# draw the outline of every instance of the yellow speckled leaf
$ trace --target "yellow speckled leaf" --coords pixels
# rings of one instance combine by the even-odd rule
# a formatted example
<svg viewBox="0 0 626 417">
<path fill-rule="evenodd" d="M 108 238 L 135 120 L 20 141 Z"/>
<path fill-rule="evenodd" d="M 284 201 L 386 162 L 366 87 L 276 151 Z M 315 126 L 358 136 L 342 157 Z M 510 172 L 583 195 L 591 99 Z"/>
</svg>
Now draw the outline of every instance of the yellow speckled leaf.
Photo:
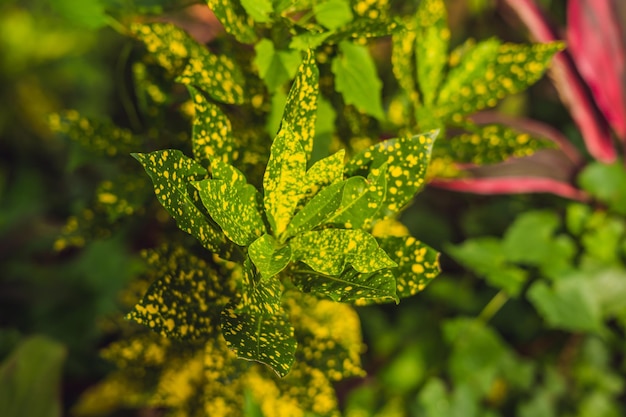
<svg viewBox="0 0 626 417">
<path fill-rule="evenodd" d="M 188 86 L 189 93 L 194 102 L 195 112 L 193 127 L 192 142 L 194 157 L 197 161 L 206 162 L 212 160 L 218 159 L 224 162 L 231 163 L 236 159 L 236 147 L 234 138 L 232 132 L 231 124 L 229 120 L 217 105 L 206 100 L 205 96 L 192 86 Z"/>
<path fill-rule="evenodd" d="M 220 312 L 234 294 L 234 284 L 232 280 L 227 280 L 205 261 L 190 254 L 182 247 L 150 250 L 144 253 L 144 257 L 149 260 L 150 267 L 159 270 L 159 277 L 151 286 L 141 300 L 126 317 L 137 322 L 164 336 L 178 338 L 195 339 L 218 335 L 219 331 Z"/>
<path fill-rule="evenodd" d="M 239 181 L 236 177 L 228 179 L 207 179 L 193 184 L 199 192 L 200 197 L 209 214 L 221 228 L 226 236 L 239 246 L 247 246 L 265 232 L 265 225 L 259 211 L 260 194 L 252 185 Z"/>
<path fill-rule="evenodd" d="M 251 44 L 255 42 L 257 38 L 254 28 L 254 20 L 245 11 L 239 1 L 229 0 L 207 0 L 208 5 L 218 18 L 227 32 L 235 37 L 241 43 Z"/>
<path fill-rule="evenodd" d="M 460 63 L 451 69 L 438 95 L 435 110 L 437 117 L 441 119 L 454 119 L 473 112 L 494 106 L 503 98 L 509 95 L 518 93 L 534 83 L 542 77 L 555 53 L 563 49 L 563 44 L 559 42 L 544 44 L 521 45 L 517 44 L 502 44 L 496 39 L 489 39 L 474 46 L 468 45 L 460 56 Z"/>
<path fill-rule="evenodd" d="M 206 217 L 198 207 L 201 203 L 199 195 L 190 186 L 190 182 L 205 179 L 208 175 L 208 171 L 192 159 L 187 157 L 177 150 L 164 150 L 145 154 L 132 154 L 132 156 L 140 162 L 152 180 L 157 199 L 176 221 L 179 228 L 195 237 L 203 246 L 227 259 L 232 255 L 234 248 L 220 229 L 212 220 Z"/>
<path fill-rule="evenodd" d="M 243 74 L 237 65 L 232 59 L 225 55 L 215 55 L 204 49 L 202 55 L 190 58 L 182 73 L 176 80 L 186 85 L 192 85 L 203 91 L 215 100 L 230 104 L 243 104 L 246 100 L 245 87 L 245 79 Z"/>
<path fill-rule="evenodd" d="M 469 133 L 463 134 L 437 143 L 434 152 L 438 155 L 447 155 L 451 157 L 458 163 L 470 163 L 480 165 L 502 162 L 510 158 L 530 156 L 537 150 L 555 148 L 554 142 L 533 137 L 526 133 L 521 133 L 505 126 L 499 125 L 484 125 L 482 126 L 468 126 Z"/>
<path fill-rule="evenodd" d="M 444 0 L 421 0 L 416 17 L 417 26 L 416 39 L 417 80 L 426 106 L 431 106 L 437 95 L 437 91 L 445 74 L 445 69 L 448 59 L 448 45 L 450 37 L 447 21 L 447 15 Z"/>
<path fill-rule="evenodd" d="M 367 273 L 397 266 L 378 245 L 375 239 L 367 233 L 361 230 L 331 229 L 323 229 L 325 230 L 305 232 L 294 237 L 290 242 L 294 260 L 302 261 L 314 270 L 324 274 L 336 276 L 341 275 L 349 264 L 358 272 Z"/>
<path fill-rule="evenodd" d="M 283 126 L 288 126 L 295 136 L 295 139 L 299 141 L 308 158 L 313 148 L 313 139 L 315 134 L 315 130 L 317 109 L 317 104 L 319 93 L 319 71 L 316 65 L 313 52 L 307 51 L 304 59 L 298 70 L 294 83 L 290 90 L 285 107 L 282 123 Z"/>
<path fill-rule="evenodd" d="M 386 176 L 387 191 L 381 209 L 381 217 L 390 216 L 400 211 L 425 185 L 425 177 L 430 158 L 433 145 L 437 132 L 433 131 L 415 136 L 387 140 L 376 144 L 360 152 L 352 158 L 346 166 L 346 175 L 362 175 L 380 168 L 384 164 L 388 164 L 385 176 Z"/>
<path fill-rule="evenodd" d="M 282 126 L 271 147 L 270 156 L 263 179 L 264 195 L 264 207 L 274 235 L 279 236 L 284 232 L 293 215 L 295 209 L 303 194 L 302 185 L 306 170 L 306 155 L 297 137 L 288 126 Z"/>
<path fill-rule="evenodd" d="M 265 234 L 252 243 L 248 249 L 248 255 L 261 274 L 262 278 L 269 278 L 277 274 L 287 266 L 291 258 L 291 251 L 288 245 L 281 247 L 271 235 Z"/>
<path fill-rule="evenodd" d="M 414 106 L 418 104 L 418 96 L 415 77 L 416 71 L 415 59 L 416 35 L 415 25 L 413 21 L 410 21 L 405 24 L 405 29 L 401 31 L 394 33 L 392 37 L 392 53 L 391 57 L 392 69 L 395 77 L 398 81 L 400 87 L 405 90 Z"/>
<path fill-rule="evenodd" d="M 300 210 L 296 214 L 290 222 L 285 234 L 285 239 L 295 235 L 312 229 L 327 222 L 330 216 L 341 206 L 343 190 L 345 182 L 339 182 L 331 185 L 323 189 Z"/>
<path fill-rule="evenodd" d="M 310 197 L 316 194 L 322 186 L 326 186 L 341 180 L 343 177 L 345 150 L 342 149 L 335 153 L 314 163 L 307 171 L 302 186 L 305 198 Z"/>
</svg>

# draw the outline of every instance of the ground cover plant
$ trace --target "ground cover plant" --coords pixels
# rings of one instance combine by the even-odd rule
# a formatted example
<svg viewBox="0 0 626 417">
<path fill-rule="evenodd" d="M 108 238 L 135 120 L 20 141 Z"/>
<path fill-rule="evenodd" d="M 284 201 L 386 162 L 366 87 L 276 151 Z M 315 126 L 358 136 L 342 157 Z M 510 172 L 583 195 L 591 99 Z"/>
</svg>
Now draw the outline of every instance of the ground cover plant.
<svg viewBox="0 0 626 417">
<path fill-rule="evenodd" d="M 617 150 L 571 110 L 595 163 L 587 161 L 565 135 L 534 120 L 503 115 L 501 111 L 551 70 L 562 73 L 565 43 L 552 36 L 535 43 L 505 41 L 498 38 L 454 39 L 446 2 L 435 0 L 391 4 L 385 1 L 210 1 L 190 6 L 176 1 L 92 2 L 80 14 L 62 1 L 55 12 L 86 27 L 113 26 L 122 45 L 120 101 L 112 119 L 69 109 L 49 114 L 47 127 L 72 150 L 72 169 L 89 177 L 88 199 L 77 205 L 57 238 L 47 244 L 76 276 L 91 275 L 99 306 L 95 311 L 103 357 L 113 366 L 70 404 L 72 415 L 126 415 L 134 413 L 180 416 L 471 415 L 620 415 L 623 411 L 623 355 L 626 230 L 623 207 L 626 178 Z M 4 351 L 16 347 L 0 369 L 0 403 L 14 415 L 60 415 L 62 407 L 52 389 L 59 384 L 64 345 L 38 336 L 18 343 L 20 332 L 8 327 Z M 436 189 L 491 193 L 549 192 L 572 200 L 525 197 L 472 198 Z M 550 162 L 568 160 L 545 176 L 527 175 L 542 157 Z M 26 400 L 30 391 L 46 399 L 47 410 L 39 410 Z M 569 108 L 593 104 L 594 96 L 574 96 Z M 47 358 L 47 375 L 29 366 L 35 357 Z M 511 3 L 518 12 L 538 11 L 532 2 Z M 569 2 L 573 17 L 584 2 Z M 528 168 L 521 177 L 510 166 Z M 14 327 L 29 332 L 27 320 Z"/>
</svg>

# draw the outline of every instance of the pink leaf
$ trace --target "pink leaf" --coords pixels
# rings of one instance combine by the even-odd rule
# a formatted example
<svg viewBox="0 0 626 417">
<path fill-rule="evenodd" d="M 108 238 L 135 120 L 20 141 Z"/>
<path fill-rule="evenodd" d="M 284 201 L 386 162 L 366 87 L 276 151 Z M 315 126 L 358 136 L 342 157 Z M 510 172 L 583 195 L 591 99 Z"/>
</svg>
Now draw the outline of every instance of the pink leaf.
<svg viewBox="0 0 626 417">
<path fill-rule="evenodd" d="M 609 0 L 569 0 L 567 9 L 568 17 L 567 38 L 571 53 L 578 69 L 590 88 L 600 109 L 617 134 L 622 140 L 626 140 L 626 127 L 625 66 L 625 46 L 616 16 L 615 1 Z"/>
<path fill-rule="evenodd" d="M 499 177 L 495 178 L 468 178 L 449 180 L 432 180 L 429 185 L 444 189 L 461 192 L 492 195 L 497 194 L 543 193 L 549 193 L 573 200 L 584 201 L 588 200 L 588 196 L 582 191 L 577 189 L 570 184 L 549 178 L 531 177 Z"/>
<path fill-rule="evenodd" d="M 569 51 L 565 50 L 557 54 L 554 58 L 551 74 L 554 80 L 555 85 L 564 103 L 569 109 L 572 116 L 582 133 L 587 149 L 594 158 L 605 163 L 613 163 L 617 157 L 617 153 L 613 145 L 608 125 L 596 106 L 590 94 L 576 69 Z M 541 42 L 547 42 L 559 40 L 555 30 L 548 22 L 547 18 L 533 0 L 501 0 L 513 10 L 527 27 L 535 40 Z"/>
</svg>

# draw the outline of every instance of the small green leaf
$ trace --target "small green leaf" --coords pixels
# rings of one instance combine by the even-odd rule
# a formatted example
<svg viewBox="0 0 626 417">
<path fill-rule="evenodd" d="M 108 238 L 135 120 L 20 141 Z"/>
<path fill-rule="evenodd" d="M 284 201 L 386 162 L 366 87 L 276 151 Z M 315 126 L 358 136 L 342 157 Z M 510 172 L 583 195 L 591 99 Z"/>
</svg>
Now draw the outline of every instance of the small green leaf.
<svg viewBox="0 0 626 417">
<path fill-rule="evenodd" d="M 398 298 L 404 298 L 412 296 L 421 291 L 440 273 L 439 258 L 439 253 L 428 246 L 412 237 L 397 237 L 390 236 L 377 239 L 380 247 L 387 253 L 391 255 L 398 266 L 392 270 L 396 280 L 396 290 Z"/>
<path fill-rule="evenodd" d="M 289 224 L 285 233 L 285 239 L 303 232 L 311 230 L 319 225 L 324 224 L 331 214 L 337 210 L 341 204 L 343 189 L 345 182 L 339 182 L 331 185 L 323 189 L 299 211 L 298 211 Z"/>
<path fill-rule="evenodd" d="M 264 204 L 267 216 L 275 236 L 280 236 L 285 230 L 303 193 L 302 184 L 306 169 L 306 155 L 292 130 L 287 126 L 283 126 L 271 146 L 270 156 L 263 179 L 264 195 Z"/>
<path fill-rule="evenodd" d="M 317 48 L 324 43 L 324 42 L 333 32 L 324 32 L 320 33 L 308 32 L 303 33 L 293 37 L 289 45 L 289 49 L 295 49 L 303 51 L 313 50 Z"/>
<path fill-rule="evenodd" d="M 340 55 L 334 58 L 331 65 L 332 72 L 335 76 L 335 89 L 342 94 L 344 101 L 348 104 L 352 104 L 358 109 L 375 117 L 380 120 L 384 120 L 384 114 L 381 95 L 382 91 L 382 83 L 378 76 L 375 64 L 366 47 L 354 44 L 347 41 L 343 41 L 339 43 Z"/>
<path fill-rule="evenodd" d="M 239 1 L 229 0 L 207 0 L 207 4 L 223 25 L 225 30 L 236 38 L 240 42 L 246 44 L 251 44 L 255 42 L 257 38 L 254 28 L 254 20 L 246 12 Z"/>
<path fill-rule="evenodd" d="M 193 160 L 187 157 L 177 150 L 164 150 L 145 154 L 132 153 L 132 156 L 140 162 L 152 180 L 157 199 L 176 221 L 179 228 L 197 238 L 204 247 L 228 259 L 231 255 L 234 248 L 217 225 L 208 218 L 204 214 L 198 207 L 201 203 L 199 195 L 192 193 L 193 188 L 189 186 L 189 182 L 203 180 L 208 176 L 207 170 Z"/>
<path fill-rule="evenodd" d="M 241 0 L 241 4 L 247 13 L 251 17 L 256 21 L 264 23 L 270 21 L 270 16 L 274 10 L 272 1 L 268 0 Z"/>
<path fill-rule="evenodd" d="M 327 0 L 321 3 L 316 2 L 313 8 L 317 22 L 329 30 L 334 30 L 352 21 L 353 17 L 352 10 L 348 1 L 344 0 Z"/>
<path fill-rule="evenodd" d="M 191 86 L 187 86 L 189 93 L 193 100 L 195 112 L 193 125 L 192 142 L 194 159 L 201 162 L 207 162 L 211 160 L 218 159 L 224 162 L 231 163 L 235 149 L 235 140 L 232 134 L 231 124 L 229 120 L 217 105 L 207 100 L 198 90 Z"/>
<path fill-rule="evenodd" d="M 450 32 L 448 28 L 446 8 L 443 0 L 424 0 L 420 2 L 416 17 L 417 26 L 416 35 L 416 44 L 417 80 L 426 106 L 431 106 L 437 97 L 437 91 L 446 73 L 445 69 L 448 59 L 448 47 L 450 36 Z"/>
<path fill-rule="evenodd" d="M 621 162 L 616 162 L 612 164 L 605 164 L 598 162 L 590 164 L 583 170 L 578 179 L 578 183 L 588 192 L 601 201 L 609 205 L 610 208 L 619 214 L 626 215 L 626 170 Z"/>
<path fill-rule="evenodd" d="M 369 229 L 379 213 L 387 191 L 386 174 L 387 165 L 384 165 L 380 168 L 375 170 L 368 175 L 368 179 L 358 176 L 348 178 L 345 183 L 340 207 L 328 220 L 328 222 L 350 229 Z"/>
<path fill-rule="evenodd" d="M 256 55 L 254 59 L 254 63 L 258 68 L 260 77 L 264 80 L 270 92 L 276 91 L 280 87 L 290 80 L 294 78 L 298 70 L 301 60 L 301 55 L 299 51 L 295 50 L 288 51 L 286 50 L 276 50 L 273 43 L 268 39 L 263 39 L 255 45 L 255 49 Z"/>
<path fill-rule="evenodd" d="M 313 50 L 308 50 L 297 72 L 297 75 L 290 90 L 285 107 L 282 124 L 289 127 L 300 143 L 308 159 L 312 151 L 315 132 L 317 110 L 319 91 L 319 71 L 315 62 Z"/>
<path fill-rule="evenodd" d="M 382 216 L 390 216 L 398 212 L 411 201 L 415 194 L 421 190 L 425 184 L 425 177 L 431 154 L 432 148 L 437 132 L 433 131 L 428 133 L 414 136 L 387 140 L 376 144 L 360 152 L 351 159 L 346 166 L 346 172 L 347 176 L 358 175 L 363 175 L 376 169 L 381 169 L 383 164 L 388 164 L 385 174 L 386 178 L 387 190 L 381 209 Z"/>
<path fill-rule="evenodd" d="M 205 261 L 192 255 L 184 247 L 175 247 L 147 251 L 144 256 L 153 270 L 158 271 L 158 278 L 150 287 L 141 300 L 125 318 L 147 326 L 153 331 L 167 337 L 187 339 L 196 339 L 214 336 L 219 332 L 220 313 L 234 293 L 233 280 L 227 280 L 215 269 Z"/>
<path fill-rule="evenodd" d="M 556 148 L 553 142 L 532 137 L 528 134 L 519 132 L 511 128 L 501 125 L 492 125 L 474 126 L 466 126 L 470 132 L 437 143 L 437 150 L 453 158 L 456 163 L 470 163 L 480 165 L 502 162 L 510 158 L 516 158 L 530 156 L 540 149 Z"/>
<path fill-rule="evenodd" d="M 265 232 L 265 226 L 259 209 L 260 193 L 251 185 L 246 183 L 242 173 L 229 166 L 230 170 L 234 173 L 229 177 L 220 177 L 214 174 L 215 179 L 208 179 L 193 183 L 199 192 L 202 201 L 211 216 L 220 226 L 227 237 L 235 243 L 241 246 L 247 246 Z M 215 165 L 228 166 L 229 165 L 216 161 Z M 227 169 L 222 168 L 222 173 Z"/>
<path fill-rule="evenodd" d="M 243 104 L 247 98 L 245 92 L 245 78 L 239 66 L 229 57 L 225 55 L 216 55 L 211 53 L 204 48 L 199 56 L 190 58 L 182 73 L 176 80 L 186 85 L 192 85 L 203 91 L 209 96 L 214 99 L 221 102 L 231 104 Z"/>
<path fill-rule="evenodd" d="M 270 235 L 264 234 L 252 243 L 248 249 L 248 255 L 260 273 L 263 279 L 272 277 L 280 272 L 287 266 L 291 259 L 291 250 L 289 246 L 280 247 L 279 243 Z"/>
<path fill-rule="evenodd" d="M 228 346 L 242 359 L 260 362 L 270 366 L 281 378 L 288 374 L 295 359 L 296 341 L 293 328 L 285 312 L 281 309 L 274 313 L 270 313 L 259 311 L 238 311 L 231 305 L 222 311 L 222 332 Z"/>
<path fill-rule="evenodd" d="M 379 246 L 375 239 L 369 234 L 361 230 L 331 229 L 325 229 L 318 231 L 310 231 L 295 236 L 290 242 L 294 260 L 302 261 L 314 270 L 324 274 L 337 276 L 343 273 L 349 263 L 357 272 L 368 273 L 398 266 Z"/>
<path fill-rule="evenodd" d="M 394 275 L 390 270 L 386 270 L 366 273 L 360 273 L 353 269 L 348 269 L 338 276 L 328 275 L 308 268 L 301 267 L 293 269 L 292 281 L 300 290 L 306 293 L 311 292 L 328 297 L 334 301 L 339 302 L 354 302 L 358 300 L 368 300 L 372 299 L 390 301 L 398 301 L 396 294 L 396 281 Z"/>
</svg>

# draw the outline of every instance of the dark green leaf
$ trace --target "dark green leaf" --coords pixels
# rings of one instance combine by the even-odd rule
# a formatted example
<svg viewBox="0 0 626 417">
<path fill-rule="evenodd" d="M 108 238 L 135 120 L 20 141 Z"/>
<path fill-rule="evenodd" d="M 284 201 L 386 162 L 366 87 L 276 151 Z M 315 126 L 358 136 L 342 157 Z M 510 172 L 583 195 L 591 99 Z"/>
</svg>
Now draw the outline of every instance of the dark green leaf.
<svg viewBox="0 0 626 417">
<path fill-rule="evenodd" d="M 374 62 L 366 47 L 354 44 L 347 41 L 342 41 L 339 45 L 340 55 L 334 58 L 331 65 L 332 72 L 335 76 L 335 89 L 342 94 L 344 101 L 348 104 L 353 104 L 356 108 L 381 120 L 385 118 L 381 97 L 382 87 L 382 83 L 379 78 L 377 72 Z"/>
<path fill-rule="evenodd" d="M 232 163 L 234 158 L 235 150 L 235 140 L 232 134 L 231 124 L 229 120 L 217 105 L 207 100 L 202 93 L 191 86 L 187 86 L 194 103 L 195 112 L 194 116 L 192 140 L 194 159 L 205 163 L 212 160 L 220 160 L 227 163 Z"/>
<path fill-rule="evenodd" d="M 177 150 L 165 150 L 144 154 L 132 154 L 132 156 L 140 162 L 152 180 L 157 198 L 162 205 L 176 221 L 179 228 L 193 236 L 201 242 L 204 247 L 228 259 L 233 249 L 232 245 L 216 224 L 206 217 L 197 205 L 201 204 L 200 197 L 189 189 L 189 182 L 202 180 L 208 177 L 208 171 L 193 160 L 187 157 Z"/>
<path fill-rule="evenodd" d="M 55 0 L 49 4 L 58 13 L 72 25 L 86 29 L 94 30 L 102 27 L 106 25 L 108 21 L 108 17 L 106 13 L 103 0 L 90 0 L 82 1 L 79 8 L 73 0 Z"/>
<path fill-rule="evenodd" d="M 248 255 L 260 273 L 263 279 L 272 277 L 280 272 L 287 266 L 291 259 L 291 250 L 289 246 L 284 246 L 280 247 L 278 242 L 271 235 L 265 234 L 252 243 L 248 249 Z"/>
<path fill-rule="evenodd" d="M 367 273 L 397 266 L 378 245 L 375 239 L 367 233 L 361 230 L 331 229 L 323 229 L 325 230 L 305 232 L 294 237 L 290 242 L 294 260 L 302 261 L 314 270 L 324 274 L 336 276 L 342 274 L 349 263 L 358 272 Z"/>
<path fill-rule="evenodd" d="M 382 216 L 390 216 L 398 212 L 411 201 L 415 194 L 421 190 L 425 184 L 425 177 L 431 154 L 432 148 L 437 132 L 433 131 L 428 133 L 404 138 L 390 139 L 376 144 L 360 152 L 351 159 L 346 166 L 346 172 L 347 176 L 362 175 L 380 168 L 384 164 L 389 164 L 385 174 L 386 178 L 387 190 L 381 209 Z"/>
<path fill-rule="evenodd" d="M 360 273 L 351 268 L 345 271 L 338 276 L 325 274 L 305 267 L 298 267 L 293 270 L 292 281 L 303 292 L 311 292 L 328 297 L 334 301 L 341 302 L 349 302 L 374 300 L 389 301 L 399 301 L 396 292 L 396 281 L 394 275 L 390 270 L 386 270 L 366 273 Z"/>
</svg>

